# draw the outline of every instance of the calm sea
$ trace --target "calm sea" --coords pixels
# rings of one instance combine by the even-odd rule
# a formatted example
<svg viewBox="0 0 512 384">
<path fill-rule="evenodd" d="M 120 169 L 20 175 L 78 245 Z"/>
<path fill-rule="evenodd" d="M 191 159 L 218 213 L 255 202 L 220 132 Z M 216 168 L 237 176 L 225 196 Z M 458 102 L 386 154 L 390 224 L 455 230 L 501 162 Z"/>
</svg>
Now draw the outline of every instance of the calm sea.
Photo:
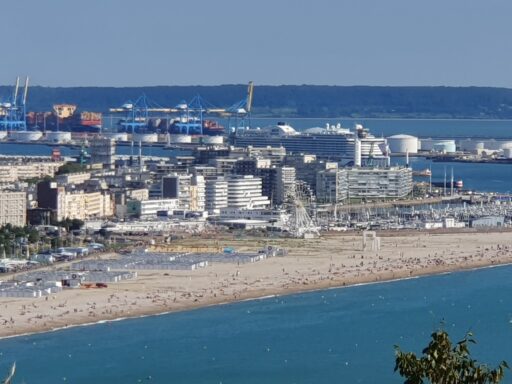
<svg viewBox="0 0 512 384">
<path fill-rule="evenodd" d="M 216 383 L 397 383 L 401 380 L 394 372 L 394 345 L 419 353 L 428 342 L 430 333 L 442 323 L 455 340 L 472 330 L 479 342 L 471 348 L 475 358 L 493 365 L 504 359 L 512 363 L 512 266 L 465 272 L 271 298 L 213 307 L 185 312 L 76 328 L 0 341 L 0 371 L 7 370 L 9 363 L 16 360 L 18 368 L 16 383 L 53 384 L 62 382 L 77 383 L 185 383 L 189 384 Z M 508 372 L 505 383 L 512 383 L 512 372 Z"/>
</svg>

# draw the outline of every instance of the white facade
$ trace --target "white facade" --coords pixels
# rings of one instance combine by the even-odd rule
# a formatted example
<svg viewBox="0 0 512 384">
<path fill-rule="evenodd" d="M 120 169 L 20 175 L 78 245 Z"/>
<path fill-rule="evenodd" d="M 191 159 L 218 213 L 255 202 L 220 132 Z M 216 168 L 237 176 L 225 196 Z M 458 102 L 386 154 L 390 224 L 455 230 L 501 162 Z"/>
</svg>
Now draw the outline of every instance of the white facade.
<svg viewBox="0 0 512 384">
<path fill-rule="evenodd" d="M 27 196 L 25 192 L 0 191 L 0 225 L 10 224 L 14 226 L 24 226 L 26 223 L 26 202 Z"/>
<path fill-rule="evenodd" d="M 175 210 L 179 209 L 179 203 L 178 199 L 160 199 L 158 200 L 145 200 L 141 201 L 137 200 L 129 201 L 127 205 L 128 211 L 128 215 L 133 215 L 141 217 L 155 217 L 158 212 L 171 212 Z"/>
<path fill-rule="evenodd" d="M 373 199 L 386 198 L 399 198 L 407 196 L 412 190 L 413 185 L 412 178 L 412 168 L 391 167 L 393 168 L 351 168 L 347 170 L 348 174 L 348 198 L 369 198 Z"/>
<path fill-rule="evenodd" d="M 295 187 L 296 181 L 296 171 L 294 167 L 278 167 L 277 170 L 275 186 L 275 192 L 273 198 L 274 204 L 282 204 L 289 200 L 293 200 L 296 195 Z"/>
<path fill-rule="evenodd" d="M 275 224 L 276 225 L 283 225 L 289 220 L 289 216 L 285 210 L 257 209 L 242 209 L 236 208 L 229 207 L 220 209 L 220 216 L 221 220 L 251 220 L 262 221 Z"/>
<path fill-rule="evenodd" d="M 0 182 L 11 182 L 34 178 L 41 178 L 45 176 L 49 176 L 53 177 L 60 166 L 64 164 L 63 162 L 38 161 L 36 162 L 26 161 L 22 163 L 0 163 Z"/>
<path fill-rule="evenodd" d="M 72 173 L 60 175 L 57 176 L 56 179 L 58 183 L 63 185 L 76 184 L 81 184 L 90 179 L 91 177 L 91 173 L 89 172 L 80 172 L 78 173 Z"/>
<path fill-rule="evenodd" d="M 211 214 L 219 214 L 221 209 L 228 207 L 228 182 L 223 178 L 212 179 L 206 180 L 205 187 L 205 207 L 207 211 Z"/>
<path fill-rule="evenodd" d="M 205 178 L 201 175 L 194 175 L 192 177 L 190 189 L 190 210 L 195 211 L 204 211 L 206 203 L 205 202 Z"/>
<path fill-rule="evenodd" d="M 84 192 L 83 190 L 70 192 L 66 191 L 64 187 L 59 187 L 58 196 L 57 220 L 62 220 L 66 218 L 72 219 L 89 220 L 89 219 L 102 218 L 113 216 L 114 210 L 114 206 L 109 193 L 97 192 Z"/>
<path fill-rule="evenodd" d="M 417 153 L 419 144 L 417 137 L 412 136 L 403 134 L 394 135 L 387 138 L 387 140 L 391 153 L 408 153 L 412 154 Z"/>
<path fill-rule="evenodd" d="M 262 195 L 262 179 L 251 175 L 245 175 L 243 176 L 230 176 L 228 179 L 228 207 L 252 209 L 264 208 L 269 206 L 270 202 L 267 197 Z"/>
</svg>

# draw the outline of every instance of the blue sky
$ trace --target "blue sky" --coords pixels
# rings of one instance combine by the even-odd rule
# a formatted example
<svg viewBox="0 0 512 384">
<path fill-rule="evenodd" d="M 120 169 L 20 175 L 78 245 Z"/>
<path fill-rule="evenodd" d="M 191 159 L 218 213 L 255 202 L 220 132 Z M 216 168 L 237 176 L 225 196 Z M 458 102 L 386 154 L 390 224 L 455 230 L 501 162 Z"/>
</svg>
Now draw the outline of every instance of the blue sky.
<svg viewBox="0 0 512 384">
<path fill-rule="evenodd" d="M 512 0 L 310 0 L 237 0 L 11 0 L 2 2 L 0 9 L 0 32 L 3 37 L 0 52 L 0 84 L 11 84 L 17 75 L 30 75 L 34 84 L 54 86 L 86 86 L 207 85 L 243 83 L 253 80 L 258 84 L 395 85 L 466 85 L 512 87 Z"/>
</svg>

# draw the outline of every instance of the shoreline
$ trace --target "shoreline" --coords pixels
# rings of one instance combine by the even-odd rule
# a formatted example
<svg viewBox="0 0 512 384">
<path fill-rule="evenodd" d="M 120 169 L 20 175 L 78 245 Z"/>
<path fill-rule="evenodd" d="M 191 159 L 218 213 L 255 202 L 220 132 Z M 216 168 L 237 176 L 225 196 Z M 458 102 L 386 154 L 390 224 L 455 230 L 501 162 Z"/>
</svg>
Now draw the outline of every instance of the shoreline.
<svg viewBox="0 0 512 384">
<path fill-rule="evenodd" d="M 8 325 L 0 328 L 0 339 L 20 337 L 72 328 L 173 313 L 254 300 L 372 284 L 393 282 L 422 277 L 504 266 L 512 264 L 512 239 L 505 238 L 509 233 L 440 234 L 434 235 L 425 233 L 395 237 L 384 237 L 384 248 L 396 258 L 385 258 L 378 252 L 357 251 L 350 242 L 357 243 L 357 236 L 337 236 L 318 240 L 317 248 L 311 244 L 305 251 L 301 240 L 295 241 L 296 249 L 287 256 L 269 259 L 252 264 L 238 265 L 214 265 L 199 271 L 175 271 L 169 278 L 160 271 L 143 272 L 136 280 L 113 284 L 106 289 L 93 291 L 84 289 L 68 290 L 58 294 L 49 299 L 0 298 L 0 320 Z M 462 259 L 448 258 L 446 263 L 432 264 L 432 256 L 425 258 L 424 263 L 411 264 L 409 259 L 404 259 L 404 253 L 411 251 L 411 243 L 418 242 L 418 251 L 443 252 L 441 244 L 452 244 L 456 238 L 466 243 L 471 239 L 477 246 L 464 249 Z M 340 255 L 329 255 L 321 244 L 328 241 L 332 247 L 342 242 L 353 256 L 343 250 Z M 489 244 L 497 244 L 495 239 L 507 240 L 506 253 L 491 256 Z M 382 268 L 364 270 L 362 261 L 352 266 L 345 264 L 354 259 L 363 261 L 365 257 L 370 260 L 374 268 L 382 258 Z M 420 247 L 420 241 L 432 243 L 430 247 Z M 290 268 L 296 268 L 294 276 L 290 276 Z M 478 253 L 480 257 L 466 255 Z M 7 322 L 9 315 L 13 321 Z"/>
<path fill-rule="evenodd" d="M 332 285 L 325 287 L 313 287 L 306 289 L 300 289 L 283 292 L 278 292 L 264 296 L 249 296 L 243 299 L 214 303 L 205 303 L 201 305 L 192 306 L 177 310 L 170 310 L 162 312 L 143 312 L 130 316 L 108 319 L 104 319 L 92 322 L 77 323 L 61 327 L 38 330 L 20 334 L 15 334 L 4 336 L 0 336 L 0 341 L 2 340 L 35 335 L 46 333 L 51 333 L 74 328 L 92 326 L 134 319 L 140 319 L 157 316 L 163 316 L 171 314 L 203 309 L 207 308 L 227 305 L 259 300 L 263 300 L 294 295 L 348 288 L 353 288 L 361 286 L 384 284 L 430 277 L 436 276 L 449 275 L 455 273 L 461 273 L 510 266 L 512 265 L 512 260 L 499 264 L 488 264 L 443 270 L 426 272 L 410 276 L 392 278 L 375 281 L 364 281 L 341 285 Z"/>
</svg>

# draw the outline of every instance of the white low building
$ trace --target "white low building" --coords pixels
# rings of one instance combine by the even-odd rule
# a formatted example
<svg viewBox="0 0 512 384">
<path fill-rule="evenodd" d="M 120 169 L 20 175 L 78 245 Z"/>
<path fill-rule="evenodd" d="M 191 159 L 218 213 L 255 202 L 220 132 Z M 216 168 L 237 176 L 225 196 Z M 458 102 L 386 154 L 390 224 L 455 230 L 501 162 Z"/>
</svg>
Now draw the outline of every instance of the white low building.
<svg viewBox="0 0 512 384">
<path fill-rule="evenodd" d="M 158 213 L 164 212 L 171 213 L 175 210 L 179 209 L 179 199 L 157 199 L 153 200 L 131 200 L 127 202 L 127 216 L 146 217 L 156 217 Z"/>
</svg>

